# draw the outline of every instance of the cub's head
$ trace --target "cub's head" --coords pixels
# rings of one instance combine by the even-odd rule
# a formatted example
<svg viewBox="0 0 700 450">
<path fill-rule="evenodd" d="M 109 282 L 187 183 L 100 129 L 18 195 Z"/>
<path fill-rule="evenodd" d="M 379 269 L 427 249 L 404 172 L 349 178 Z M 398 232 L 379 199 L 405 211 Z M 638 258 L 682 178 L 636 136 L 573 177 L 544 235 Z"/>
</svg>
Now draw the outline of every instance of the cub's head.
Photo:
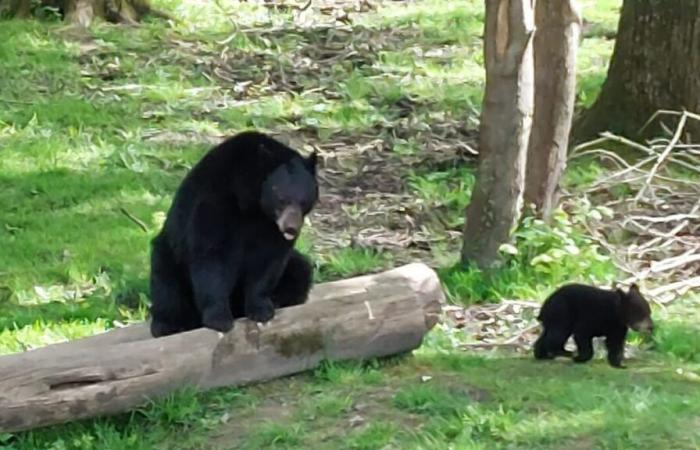
<svg viewBox="0 0 700 450">
<path fill-rule="evenodd" d="M 305 217 L 312 209 L 317 202 L 319 193 L 316 177 L 316 169 L 317 155 L 314 151 L 308 158 L 298 157 L 292 158 L 290 161 L 279 166 L 267 177 L 262 186 L 261 199 L 261 206 L 264 213 L 275 222 L 280 232 L 286 240 L 293 241 L 299 236 Z"/>
<path fill-rule="evenodd" d="M 651 310 L 647 301 L 641 294 L 637 285 L 633 283 L 626 294 L 622 289 L 617 289 L 619 295 L 621 300 L 621 309 L 624 320 L 629 327 L 638 332 L 646 334 L 652 334 L 654 325 L 651 316 Z"/>
</svg>

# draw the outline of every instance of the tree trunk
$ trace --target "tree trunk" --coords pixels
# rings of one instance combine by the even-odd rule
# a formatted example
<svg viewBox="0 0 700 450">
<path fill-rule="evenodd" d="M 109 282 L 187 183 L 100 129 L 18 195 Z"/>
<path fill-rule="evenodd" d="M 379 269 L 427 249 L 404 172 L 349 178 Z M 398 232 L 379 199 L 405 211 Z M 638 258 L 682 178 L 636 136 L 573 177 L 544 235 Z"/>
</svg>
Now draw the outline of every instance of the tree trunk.
<svg viewBox="0 0 700 450">
<path fill-rule="evenodd" d="M 165 13 L 155 10 L 151 7 L 148 0 L 41 0 L 40 5 L 56 8 L 66 21 L 75 24 L 85 27 L 89 26 L 96 17 L 115 23 L 135 24 L 145 17 L 151 15 L 170 20 L 175 20 Z M 0 8 L 9 1 L 9 11 L 12 16 L 24 18 L 30 17 L 33 6 L 31 0 L 0 0 Z"/>
<path fill-rule="evenodd" d="M 576 126 L 574 134 L 579 141 L 593 137 L 601 131 L 607 130 L 630 137 L 638 138 L 640 129 L 649 118 L 660 109 L 700 111 L 700 0 L 676 0 L 670 1 L 648 0 L 625 0 L 622 8 L 617 37 L 606 81 L 596 102 Z M 657 132 L 658 128 L 649 128 L 648 133 Z"/>
<path fill-rule="evenodd" d="M 534 41 L 535 91 L 533 123 L 528 147 L 524 198 L 526 204 L 534 204 L 536 210 L 541 217 L 548 217 L 557 203 L 559 181 L 565 167 L 575 99 L 576 69 L 576 56 L 581 30 L 582 19 L 576 0 L 537 0 L 535 16 L 536 30 Z"/>
<path fill-rule="evenodd" d="M 534 30 L 534 16 L 532 0 L 486 0 L 486 10 L 484 47 L 486 82 L 480 128 L 479 159 L 475 185 L 470 203 L 467 208 L 462 255 L 462 263 L 475 263 L 480 267 L 490 267 L 500 262 L 499 247 L 510 239 L 511 233 L 517 224 L 521 210 L 527 148 L 533 112 L 533 62 L 532 37 Z"/>
<path fill-rule="evenodd" d="M 437 323 L 444 299 L 439 280 L 434 271 L 422 264 L 410 264 L 384 273 L 317 285 L 312 291 L 306 304 L 278 310 L 274 319 L 262 327 L 245 319 L 237 320 L 232 331 L 225 335 L 205 328 L 153 339 L 146 324 L 135 325 L 79 340 L 0 357 L 0 432 L 10 432 L 125 411 L 143 404 L 147 399 L 159 396 L 186 385 L 193 385 L 202 390 L 223 386 L 240 385 L 295 373 L 313 368 L 323 360 L 368 359 L 410 351 L 420 346 L 424 335 Z"/>
</svg>

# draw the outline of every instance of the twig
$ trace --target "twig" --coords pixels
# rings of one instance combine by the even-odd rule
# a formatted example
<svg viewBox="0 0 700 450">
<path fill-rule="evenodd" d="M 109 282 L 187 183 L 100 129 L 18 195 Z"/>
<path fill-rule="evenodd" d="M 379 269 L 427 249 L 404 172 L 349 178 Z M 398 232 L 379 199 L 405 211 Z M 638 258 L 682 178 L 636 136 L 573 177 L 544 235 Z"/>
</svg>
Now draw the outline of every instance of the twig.
<svg viewBox="0 0 700 450">
<path fill-rule="evenodd" d="M 663 223 L 674 222 L 678 220 L 687 219 L 700 219 L 700 215 L 694 214 L 695 213 L 685 214 L 680 213 L 662 217 L 655 217 L 636 215 L 630 215 L 626 220 L 644 221 L 652 223 Z"/>
<path fill-rule="evenodd" d="M 670 153 L 680 138 L 685 126 L 688 116 L 685 111 L 680 118 L 675 134 L 662 153 L 659 156 L 656 163 L 652 168 L 646 180 L 635 197 L 633 201 L 638 202 L 644 194 L 645 190 L 666 158 Z"/>
<path fill-rule="evenodd" d="M 300 8 L 297 9 L 299 10 L 297 11 L 302 12 L 306 10 L 311 6 L 312 2 L 312 0 L 308 0 L 308 2 Z"/>
<path fill-rule="evenodd" d="M 663 286 L 653 289 L 649 290 L 648 293 L 651 296 L 659 296 L 662 294 L 667 293 L 672 291 L 676 291 L 680 295 L 682 295 L 691 289 L 700 288 L 700 276 L 696 276 L 687 280 L 680 281 Z M 663 303 L 669 303 L 667 301 Z"/>
<path fill-rule="evenodd" d="M 594 186 L 599 186 L 615 178 L 617 178 L 627 174 L 631 172 L 636 171 L 642 172 L 641 167 L 649 163 L 656 158 L 651 157 L 643 160 L 636 164 L 628 167 L 620 171 L 614 173 L 610 175 L 595 183 Z"/>
<path fill-rule="evenodd" d="M 700 162 L 693 164 L 687 162 L 679 158 L 679 157 L 684 155 L 679 155 L 675 157 L 674 156 L 670 157 L 669 160 L 690 170 L 693 171 L 700 173 Z"/>
<path fill-rule="evenodd" d="M 233 15 L 228 12 L 222 5 L 220 0 L 214 0 L 214 4 L 226 18 L 231 24 L 234 31 L 235 32 L 224 41 L 226 42 L 217 42 L 220 44 L 224 45 L 237 36 L 240 29 L 238 25 L 233 18 Z"/>
<path fill-rule="evenodd" d="M 13 104 L 32 105 L 36 103 L 35 102 L 19 100 L 9 99 L 4 98 L 0 98 L 0 102 L 8 103 Z"/>
<path fill-rule="evenodd" d="M 516 342 L 522 338 L 524 336 L 533 330 L 537 329 L 540 325 L 539 322 L 536 322 L 522 330 L 520 330 L 520 332 L 506 340 L 504 343 L 507 344 L 512 344 Z"/>
<path fill-rule="evenodd" d="M 484 349 L 488 350 L 497 348 L 501 348 L 512 349 L 517 350 L 526 348 L 526 346 L 522 344 L 514 343 L 465 343 L 459 345 L 460 348 L 465 349 Z"/>
<path fill-rule="evenodd" d="M 606 141 L 610 141 L 623 144 L 632 148 L 637 149 L 647 154 L 652 154 L 651 150 L 647 147 L 629 139 L 614 134 L 609 132 L 604 132 L 600 133 L 602 137 L 587 143 L 583 143 L 574 148 L 574 149 L 571 153 L 571 157 L 577 157 L 581 155 L 576 154 L 578 150 L 589 147 L 596 144 L 602 143 Z"/>
<path fill-rule="evenodd" d="M 600 154 L 608 158 L 614 162 L 618 164 L 619 167 L 629 167 L 629 164 L 621 157 L 613 152 L 607 150 L 601 149 L 590 149 L 592 150 L 583 151 L 576 156 L 579 157 L 585 156 L 591 154 Z"/>
<path fill-rule="evenodd" d="M 638 134 L 642 134 L 642 133 L 658 116 L 665 115 L 669 115 L 680 116 L 685 115 L 696 120 L 700 121 L 700 115 L 691 112 L 685 111 L 662 110 L 658 110 L 651 116 L 639 130 Z"/>
<path fill-rule="evenodd" d="M 123 207 L 119 207 L 120 211 L 128 218 L 134 223 L 141 228 L 144 232 L 148 233 L 149 230 L 145 223 L 136 217 L 128 211 Z"/>
<path fill-rule="evenodd" d="M 693 262 L 700 261 L 700 253 L 695 253 L 697 249 L 692 249 L 684 254 L 676 257 L 668 258 L 662 261 L 654 262 L 650 265 L 649 272 L 657 273 L 661 272 L 678 267 L 681 267 L 685 265 Z"/>
</svg>

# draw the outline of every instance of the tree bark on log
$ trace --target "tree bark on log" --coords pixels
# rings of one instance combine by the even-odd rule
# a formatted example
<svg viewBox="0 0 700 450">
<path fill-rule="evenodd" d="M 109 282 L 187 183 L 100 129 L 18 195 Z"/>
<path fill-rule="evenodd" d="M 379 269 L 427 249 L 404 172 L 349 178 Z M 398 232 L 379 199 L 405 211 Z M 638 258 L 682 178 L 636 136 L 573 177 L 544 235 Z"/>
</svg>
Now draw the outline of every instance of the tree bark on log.
<svg viewBox="0 0 700 450">
<path fill-rule="evenodd" d="M 311 369 L 324 360 L 368 359 L 406 352 L 419 347 L 425 334 L 437 323 L 444 298 L 437 275 L 426 265 L 415 263 L 382 273 L 317 285 L 313 289 L 306 304 L 278 310 L 274 319 L 262 326 L 245 319 L 237 320 L 232 331 L 224 334 L 204 328 L 156 339 L 152 338 L 147 324 L 138 324 L 75 341 L 57 344 L 25 352 L 0 357 L 0 432 L 12 432 L 75 420 L 123 412 L 183 386 L 192 385 L 202 390 L 223 386 L 237 386 L 287 375 Z"/>
<path fill-rule="evenodd" d="M 536 31 L 534 39 L 534 65 L 535 69 L 534 114 L 528 149 L 524 196 L 525 204 L 533 204 L 539 216 L 547 218 L 557 203 L 559 181 L 565 168 L 575 100 L 576 70 L 576 56 L 580 38 L 582 19 L 576 0 L 537 0 L 535 15 Z"/>
<path fill-rule="evenodd" d="M 634 138 L 652 135 L 661 131 L 660 126 L 650 127 L 640 136 L 640 129 L 654 113 L 660 110 L 685 110 L 700 114 L 700 15 L 700 0 L 678 0 L 670 1 L 648 0 L 625 0 L 622 7 L 616 41 L 606 80 L 594 105 L 585 112 L 574 128 L 574 136 L 578 142 L 597 136 L 600 131 L 608 131 Z M 700 127 L 690 127 L 686 129 L 691 131 L 695 139 L 700 137 Z M 666 123 L 670 129 L 675 129 L 675 123 Z"/>
<path fill-rule="evenodd" d="M 466 210 L 466 219 L 462 257 L 463 263 L 475 262 L 478 267 L 487 268 L 500 262 L 499 247 L 507 242 L 519 219 L 522 203 L 527 149 L 533 110 L 533 80 L 534 76 L 532 42 L 534 30 L 534 15 L 532 0 L 486 0 L 484 49 L 486 76 L 486 84 L 480 125 L 479 158 L 476 180 L 471 200 Z"/>
</svg>

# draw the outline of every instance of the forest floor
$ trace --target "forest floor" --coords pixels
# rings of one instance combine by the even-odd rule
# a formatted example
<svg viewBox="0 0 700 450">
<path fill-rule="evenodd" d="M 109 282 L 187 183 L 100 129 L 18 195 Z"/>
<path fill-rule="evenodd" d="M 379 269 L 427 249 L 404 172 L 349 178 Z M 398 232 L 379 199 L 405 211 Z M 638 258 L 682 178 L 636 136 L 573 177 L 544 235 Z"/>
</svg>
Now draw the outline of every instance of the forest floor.
<svg viewBox="0 0 700 450">
<path fill-rule="evenodd" d="M 409 261 L 424 261 L 439 272 L 450 303 L 443 320 L 412 355 L 362 364 L 325 364 L 314 372 L 238 389 L 221 389 L 201 395 L 184 390 L 129 414 L 14 434 L 0 434 L 0 449 L 99 449 L 292 448 L 296 449 L 515 448 L 697 448 L 700 444 L 700 309 L 691 291 L 661 292 L 658 288 L 692 274 L 693 268 L 648 278 L 641 286 L 659 294 L 653 297 L 658 331 L 651 344 L 631 333 L 628 370 L 612 370 L 600 356 L 585 366 L 563 361 L 540 364 L 530 357 L 537 305 L 556 286 L 572 280 L 606 285 L 626 279 L 642 265 L 665 261 L 653 251 L 640 259 L 622 250 L 634 239 L 609 233 L 629 211 L 619 206 L 635 194 L 630 183 L 604 184 L 621 165 L 610 164 L 610 150 L 617 150 L 623 165 L 639 160 L 629 149 L 601 141 L 598 152 L 578 151 L 566 170 L 564 205 L 549 225 L 528 217 L 516 232 L 515 246 L 502 268 L 488 273 L 457 266 L 464 212 L 473 183 L 483 76 L 482 55 L 483 1 L 320 1 L 303 10 L 303 3 L 163 0 L 154 3 L 184 21 L 172 26 L 157 20 L 132 28 L 102 24 L 81 32 L 54 20 L 1 22 L 0 36 L 0 353 L 11 353 L 92 334 L 146 317 L 149 241 L 158 230 L 180 179 L 207 149 L 227 135 L 252 127 L 267 131 L 303 151 L 320 151 L 322 197 L 298 245 L 315 260 L 317 282 L 384 270 Z M 604 79 L 617 23 L 620 0 L 582 0 L 586 20 L 578 67 L 577 109 L 591 105 Z M 680 168 L 658 181 L 658 194 L 697 182 L 696 172 Z"/>
</svg>

